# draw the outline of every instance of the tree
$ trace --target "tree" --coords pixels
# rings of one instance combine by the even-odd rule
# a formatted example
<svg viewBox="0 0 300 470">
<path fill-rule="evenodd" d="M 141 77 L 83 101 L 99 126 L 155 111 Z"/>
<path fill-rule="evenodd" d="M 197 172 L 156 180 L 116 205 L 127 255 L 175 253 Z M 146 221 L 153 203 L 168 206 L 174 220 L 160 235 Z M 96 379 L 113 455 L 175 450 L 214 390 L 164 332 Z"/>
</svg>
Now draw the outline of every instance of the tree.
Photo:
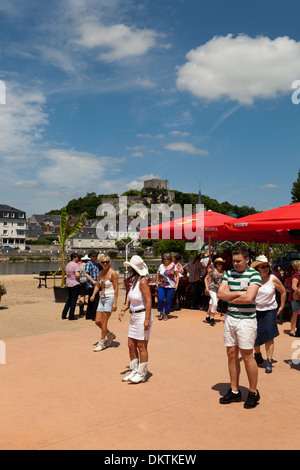
<svg viewBox="0 0 300 470">
<path fill-rule="evenodd" d="M 295 203 L 300 202 L 300 169 L 298 173 L 298 177 L 297 179 L 293 184 L 291 192 L 292 196 L 292 203 Z"/>
<path fill-rule="evenodd" d="M 181 254 L 184 259 L 188 259 L 197 255 L 199 251 L 192 251 L 188 250 L 188 252 L 185 248 L 186 242 L 181 240 L 169 240 L 161 239 L 163 240 L 158 240 L 154 241 L 153 245 L 153 249 L 155 256 L 160 256 L 164 254 L 165 253 L 177 253 Z"/>
<path fill-rule="evenodd" d="M 80 217 L 75 223 L 72 217 L 67 215 L 67 207 L 63 208 L 61 213 L 60 230 L 60 235 L 59 242 L 61 246 L 62 250 L 62 282 L 61 286 L 65 288 L 65 267 L 66 263 L 65 248 L 67 240 L 73 237 L 77 234 L 79 230 L 81 230 L 84 224 L 87 217 L 87 213 L 82 213 Z"/>
</svg>

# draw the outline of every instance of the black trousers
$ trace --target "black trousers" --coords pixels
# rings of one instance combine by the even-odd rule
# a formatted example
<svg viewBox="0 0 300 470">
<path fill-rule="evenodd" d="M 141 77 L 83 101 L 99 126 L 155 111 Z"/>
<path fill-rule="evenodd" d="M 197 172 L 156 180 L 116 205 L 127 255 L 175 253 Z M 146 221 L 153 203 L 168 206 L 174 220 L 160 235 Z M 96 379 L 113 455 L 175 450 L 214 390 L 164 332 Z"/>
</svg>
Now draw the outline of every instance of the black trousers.
<svg viewBox="0 0 300 470">
<path fill-rule="evenodd" d="M 66 319 L 67 317 L 68 311 L 69 313 L 69 319 L 73 319 L 74 317 L 75 310 L 78 297 L 80 293 L 80 285 L 77 285 L 73 287 L 68 287 L 68 299 L 63 310 L 62 315 L 62 319 Z"/>
<path fill-rule="evenodd" d="M 90 287 L 92 288 L 88 288 L 88 303 L 86 313 L 86 319 L 95 321 L 96 317 L 96 313 L 99 302 L 99 292 L 95 297 L 95 298 L 94 302 L 91 302 L 90 299 L 93 294 L 94 290 L 94 287 Z"/>
</svg>

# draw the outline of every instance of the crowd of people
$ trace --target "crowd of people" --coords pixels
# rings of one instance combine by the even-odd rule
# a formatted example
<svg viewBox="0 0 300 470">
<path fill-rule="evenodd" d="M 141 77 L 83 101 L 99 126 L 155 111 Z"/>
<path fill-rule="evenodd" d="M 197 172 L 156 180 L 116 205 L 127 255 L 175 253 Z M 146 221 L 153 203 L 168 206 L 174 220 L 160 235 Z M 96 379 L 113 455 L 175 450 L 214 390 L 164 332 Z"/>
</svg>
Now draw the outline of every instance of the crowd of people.
<svg viewBox="0 0 300 470">
<path fill-rule="evenodd" d="M 239 389 L 240 365 L 240 356 L 242 356 L 249 382 L 249 393 L 244 408 L 253 408 L 259 403 L 260 395 L 257 389 L 258 373 L 258 366 L 264 362 L 260 348 L 265 345 L 266 359 L 265 373 L 272 374 L 272 363 L 274 351 L 274 340 L 279 334 L 277 319 L 290 305 L 291 313 L 291 336 L 300 336 L 300 260 L 294 262 L 283 272 L 276 266 L 271 267 L 269 260 L 263 255 L 253 259 L 245 246 L 235 246 L 231 253 L 219 253 L 197 255 L 193 261 L 183 266 L 181 256 L 165 253 L 158 268 L 155 280 L 158 296 L 158 320 L 167 320 L 173 308 L 178 311 L 183 297 L 187 298 L 188 290 L 191 309 L 207 309 L 206 322 L 214 326 L 216 312 L 225 305 L 224 340 L 228 358 L 228 366 L 231 386 L 226 395 L 219 400 L 222 405 L 241 401 L 241 393 Z M 101 337 L 94 351 L 102 351 L 110 346 L 117 336 L 107 328 L 111 314 L 117 310 L 119 284 L 117 272 L 112 268 L 110 258 L 92 251 L 88 256 L 82 257 L 73 252 L 66 268 L 66 282 L 68 290 L 68 298 L 62 313 L 62 319 L 75 320 L 75 308 L 79 297 L 79 315 L 95 321 L 101 332 Z M 124 267 L 129 268 L 132 284 L 123 307 L 119 314 L 119 321 L 123 320 L 126 311 L 131 312 L 128 336 L 128 346 L 130 362 L 130 373 L 122 380 L 125 382 L 140 383 L 145 381 L 148 373 L 148 344 L 153 323 L 152 302 L 152 295 L 148 279 L 148 267 L 140 256 L 134 255 L 129 262 L 124 262 Z M 88 307 L 84 313 L 84 304 Z"/>
</svg>

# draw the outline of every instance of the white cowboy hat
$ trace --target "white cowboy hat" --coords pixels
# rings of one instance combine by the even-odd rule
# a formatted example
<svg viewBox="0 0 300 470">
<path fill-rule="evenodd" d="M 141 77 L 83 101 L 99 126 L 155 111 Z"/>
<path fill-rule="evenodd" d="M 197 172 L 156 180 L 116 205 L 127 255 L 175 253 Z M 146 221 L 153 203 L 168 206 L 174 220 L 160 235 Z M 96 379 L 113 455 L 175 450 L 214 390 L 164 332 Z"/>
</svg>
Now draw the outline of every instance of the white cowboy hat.
<svg viewBox="0 0 300 470">
<path fill-rule="evenodd" d="M 133 255 L 129 262 L 124 262 L 123 265 L 125 267 L 132 267 L 140 276 L 144 276 L 148 275 L 148 268 L 141 257 L 137 255 Z"/>
<path fill-rule="evenodd" d="M 267 260 L 266 256 L 262 255 L 256 258 L 254 262 L 252 262 L 251 267 L 251 268 L 255 268 L 259 265 L 261 264 L 266 263 L 270 265 L 270 263 L 268 259 Z"/>
<path fill-rule="evenodd" d="M 90 259 L 86 254 L 82 259 L 81 257 L 81 261 L 89 261 Z"/>
</svg>

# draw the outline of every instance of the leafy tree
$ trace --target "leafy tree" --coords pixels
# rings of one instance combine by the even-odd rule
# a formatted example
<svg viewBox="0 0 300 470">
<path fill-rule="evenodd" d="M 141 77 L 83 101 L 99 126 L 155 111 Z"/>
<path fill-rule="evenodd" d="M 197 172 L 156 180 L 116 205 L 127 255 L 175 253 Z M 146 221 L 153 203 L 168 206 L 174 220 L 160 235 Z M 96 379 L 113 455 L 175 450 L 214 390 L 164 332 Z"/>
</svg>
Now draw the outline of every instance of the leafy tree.
<svg viewBox="0 0 300 470">
<path fill-rule="evenodd" d="M 79 230 L 81 230 L 84 224 L 87 217 L 87 213 L 83 213 L 78 220 L 74 223 L 73 217 L 67 215 L 67 209 L 63 208 L 61 213 L 60 230 L 60 235 L 59 242 L 61 246 L 62 250 L 62 287 L 65 287 L 65 265 L 66 263 L 65 248 L 67 240 L 73 237 L 77 234 Z"/>
<path fill-rule="evenodd" d="M 135 190 L 129 190 L 125 192 L 121 195 L 124 196 L 130 197 L 133 196 L 139 196 L 140 198 L 141 194 L 141 191 Z"/>
<path fill-rule="evenodd" d="M 154 241 L 153 245 L 153 249 L 155 256 L 160 256 L 164 254 L 165 253 L 177 253 L 181 254 L 184 259 L 189 259 L 193 257 L 197 254 L 198 254 L 198 251 L 187 251 L 185 248 L 186 241 L 176 240 L 168 240 L 162 239 L 164 240 L 160 240 Z"/>
<path fill-rule="evenodd" d="M 298 177 L 297 179 L 293 184 L 291 192 L 292 196 L 292 203 L 295 203 L 300 202 L 300 169 L 298 173 Z"/>
</svg>

